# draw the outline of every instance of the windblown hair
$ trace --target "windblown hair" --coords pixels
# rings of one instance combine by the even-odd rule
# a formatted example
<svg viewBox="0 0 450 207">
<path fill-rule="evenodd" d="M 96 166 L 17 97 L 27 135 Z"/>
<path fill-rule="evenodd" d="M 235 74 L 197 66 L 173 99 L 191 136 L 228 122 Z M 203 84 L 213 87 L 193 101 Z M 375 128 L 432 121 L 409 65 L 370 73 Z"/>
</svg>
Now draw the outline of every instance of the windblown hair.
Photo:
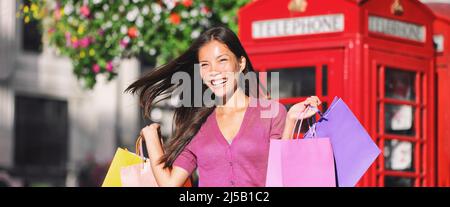
<svg viewBox="0 0 450 207">
<path fill-rule="evenodd" d="M 171 84 L 172 75 L 178 72 L 185 72 L 190 75 L 191 80 L 195 80 L 194 74 L 194 65 L 199 63 L 198 54 L 200 48 L 209 42 L 215 40 L 225 44 L 236 57 L 238 60 L 241 56 L 246 58 L 246 66 L 242 73 L 245 74 L 254 70 L 248 56 L 235 33 L 226 27 L 214 27 L 202 33 L 184 53 L 170 62 L 154 69 L 130 85 L 125 91 L 134 94 L 139 94 L 139 101 L 144 113 L 144 117 L 150 119 L 150 112 L 153 106 L 160 101 L 170 98 L 171 95 L 180 84 Z M 200 107 L 190 107 L 182 106 L 175 108 L 174 117 L 174 131 L 173 135 L 165 144 L 165 153 L 159 162 L 164 164 L 164 168 L 171 168 L 175 160 L 197 133 L 206 119 L 213 111 L 215 107 L 207 107 L 203 105 Z M 248 84 L 245 84 L 244 93 L 250 97 L 250 90 Z M 207 90 L 211 90 L 204 84 L 202 84 L 202 94 Z M 191 101 L 195 100 L 192 93 Z"/>
</svg>

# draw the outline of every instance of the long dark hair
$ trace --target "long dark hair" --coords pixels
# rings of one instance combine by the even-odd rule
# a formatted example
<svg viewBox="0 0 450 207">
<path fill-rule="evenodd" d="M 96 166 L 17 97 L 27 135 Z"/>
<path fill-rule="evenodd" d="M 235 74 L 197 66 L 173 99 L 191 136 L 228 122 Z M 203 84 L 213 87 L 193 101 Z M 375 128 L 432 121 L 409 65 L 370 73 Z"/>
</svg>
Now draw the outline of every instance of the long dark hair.
<svg viewBox="0 0 450 207">
<path fill-rule="evenodd" d="M 202 33 L 184 53 L 170 62 L 154 69 L 130 85 L 125 91 L 134 94 L 139 94 L 140 104 L 144 111 L 144 117 L 150 119 L 150 111 L 155 104 L 160 101 L 169 98 L 174 91 L 179 85 L 171 83 L 172 75 L 178 72 L 185 72 L 189 74 L 192 80 L 195 80 L 194 75 L 194 64 L 198 64 L 198 53 L 200 48 L 210 41 L 215 40 L 227 45 L 239 61 L 240 57 L 246 57 L 246 66 L 242 73 L 245 74 L 254 70 L 247 54 L 235 33 L 228 28 L 220 26 L 212 28 Z M 191 107 L 181 106 L 176 108 L 173 119 L 175 126 L 174 134 L 165 145 L 165 153 L 159 162 L 164 164 L 164 168 L 172 167 L 174 161 L 196 134 L 206 119 L 213 111 L 215 107 Z M 248 84 L 245 84 L 244 92 L 247 96 L 251 96 Z M 205 84 L 202 84 L 202 94 L 209 89 Z M 194 100 L 192 96 L 191 100 Z"/>
</svg>

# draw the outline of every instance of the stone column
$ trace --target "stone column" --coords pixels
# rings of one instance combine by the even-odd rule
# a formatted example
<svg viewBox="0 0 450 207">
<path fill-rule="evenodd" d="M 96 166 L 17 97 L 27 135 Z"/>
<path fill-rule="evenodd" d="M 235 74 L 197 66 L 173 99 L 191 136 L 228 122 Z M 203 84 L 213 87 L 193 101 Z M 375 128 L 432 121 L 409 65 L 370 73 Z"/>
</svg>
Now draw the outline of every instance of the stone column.
<svg viewBox="0 0 450 207">
<path fill-rule="evenodd" d="M 17 40 L 16 35 L 16 19 L 15 15 L 16 11 L 16 4 L 14 0 L 2 0 L 0 3 L 0 64 L 0 81 L 4 81 L 10 77 L 13 70 L 15 58 L 17 52 L 16 43 Z"/>
</svg>

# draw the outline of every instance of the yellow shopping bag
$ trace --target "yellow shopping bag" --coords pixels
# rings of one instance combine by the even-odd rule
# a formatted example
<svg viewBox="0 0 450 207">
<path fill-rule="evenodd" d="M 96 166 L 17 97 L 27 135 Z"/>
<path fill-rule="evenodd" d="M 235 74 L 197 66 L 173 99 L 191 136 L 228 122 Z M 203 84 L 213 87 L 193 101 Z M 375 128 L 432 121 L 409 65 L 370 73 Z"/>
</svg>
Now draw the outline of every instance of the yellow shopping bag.
<svg viewBox="0 0 450 207">
<path fill-rule="evenodd" d="M 124 149 L 120 148 L 118 148 L 113 159 L 109 169 L 103 182 L 102 187 L 122 187 L 122 185 L 120 173 L 122 167 L 130 166 L 133 165 L 138 164 L 143 162 L 142 158 L 135 154 Z"/>
<path fill-rule="evenodd" d="M 124 179 L 126 187 L 141 187 L 145 186 L 150 187 L 157 187 L 157 185 L 154 177 L 152 171 L 141 167 L 145 166 L 150 167 L 149 162 L 144 159 L 143 151 L 142 146 L 143 139 L 140 135 L 136 142 L 136 154 L 128 151 L 121 148 L 118 148 L 102 185 L 102 187 L 123 187 L 122 177 Z M 188 178 L 183 186 L 184 187 L 192 187 L 192 183 L 190 178 Z"/>
</svg>

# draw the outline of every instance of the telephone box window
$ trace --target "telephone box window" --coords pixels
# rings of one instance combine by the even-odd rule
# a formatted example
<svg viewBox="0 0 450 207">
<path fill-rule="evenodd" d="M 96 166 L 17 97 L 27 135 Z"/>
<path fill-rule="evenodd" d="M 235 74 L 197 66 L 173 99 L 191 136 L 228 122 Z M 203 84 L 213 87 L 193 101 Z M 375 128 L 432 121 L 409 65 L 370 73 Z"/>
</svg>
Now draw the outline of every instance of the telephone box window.
<svg viewBox="0 0 450 207">
<path fill-rule="evenodd" d="M 384 181 L 385 181 L 384 186 L 387 187 L 410 187 L 414 186 L 414 179 L 412 178 L 399 177 L 391 176 L 385 176 Z"/>
<path fill-rule="evenodd" d="M 279 85 L 278 83 L 279 91 L 279 97 L 282 98 L 298 97 L 311 96 L 316 94 L 316 83 L 315 85 L 316 77 L 316 71 L 315 67 L 304 67 L 300 68 L 287 68 L 270 70 L 267 77 L 269 86 L 271 83 L 271 77 L 274 72 L 279 73 Z"/>
<path fill-rule="evenodd" d="M 415 100 L 415 89 L 414 85 L 415 81 L 415 72 L 409 72 L 390 68 L 386 68 L 385 97 L 390 98 L 401 100 L 411 100 L 411 101 Z"/>
<path fill-rule="evenodd" d="M 385 132 L 389 134 L 411 135 L 415 135 L 414 124 L 414 114 L 415 110 L 412 106 L 406 105 L 401 105 L 385 104 Z"/>
<path fill-rule="evenodd" d="M 322 102 L 321 106 L 322 104 L 322 111 L 324 112 L 328 110 L 328 103 L 326 102 Z"/>
<path fill-rule="evenodd" d="M 384 146 L 385 167 L 387 170 L 400 171 L 407 171 L 414 172 L 414 155 L 413 157 L 414 151 L 414 144 L 410 142 L 395 140 L 386 140 Z"/>
<path fill-rule="evenodd" d="M 327 74 L 328 70 L 328 66 L 327 65 L 323 65 L 322 68 L 322 96 L 327 96 L 328 94 L 328 72 Z"/>
</svg>

